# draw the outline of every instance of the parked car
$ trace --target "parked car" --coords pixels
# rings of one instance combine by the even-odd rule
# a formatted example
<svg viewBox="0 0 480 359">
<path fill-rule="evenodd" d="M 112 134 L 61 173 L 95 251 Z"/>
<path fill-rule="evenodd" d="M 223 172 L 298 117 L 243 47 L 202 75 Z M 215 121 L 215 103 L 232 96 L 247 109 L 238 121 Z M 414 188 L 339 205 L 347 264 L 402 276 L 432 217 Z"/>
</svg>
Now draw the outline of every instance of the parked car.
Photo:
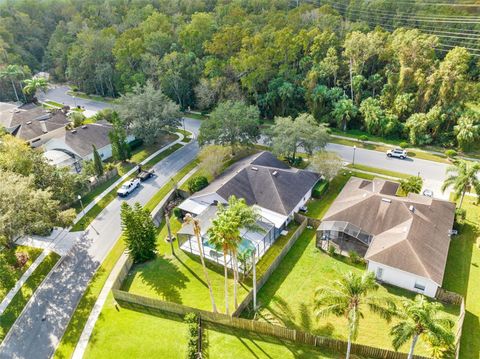
<svg viewBox="0 0 480 359">
<path fill-rule="evenodd" d="M 126 197 L 127 196 L 131 193 L 138 187 L 140 183 L 140 179 L 136 178 L 133 179 L 128 181 L 123 184 L 117 192 L 118 196 L 122 197 Z"/>
<path fill-rule="evenodd" d="M 395 148 L 397 149 L 394 149 L 387 151 L 387 156 L 390 157 L 394 157 L 402 159 L 406 159 L 407 158 L 407 154 L 406 150 Z"/>
<path fill-rule="evenodd" d="M 142 182 L 154 176 L 154 170 L 149 171 L 147 170 L 140 170 L 138 174 L 137 173 L 137 178 L 141 180 L 139 181 L 143 181 Z"/>
<path fill-rule="evenodd" d="M 434 196 L 434 192 L 433 191 L 429 189 L 425 189 L 422 194 L 425 196 L 429 197 L 433 197 Z"/>
</svg>

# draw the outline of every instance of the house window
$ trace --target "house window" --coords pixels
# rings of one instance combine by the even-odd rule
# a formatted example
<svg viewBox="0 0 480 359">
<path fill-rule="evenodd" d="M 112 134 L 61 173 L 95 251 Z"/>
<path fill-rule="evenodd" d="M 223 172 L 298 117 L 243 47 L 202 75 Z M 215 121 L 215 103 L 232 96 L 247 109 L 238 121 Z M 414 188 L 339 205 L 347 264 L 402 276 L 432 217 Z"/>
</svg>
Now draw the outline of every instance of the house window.
<svg viewBox="0 0 480 359">
<path fill-rule="evenodd" d="M 380 280 L 382 279 L 383 275 L 383 268 L 379 267 L 376 270 L 376 278 Z"/>
<path fill-rule="evenodd" d="M 426 284 L 424 282 L 420 281 L 416 281 L 414 287 L 414 288 L 419 290 L 424 291 L 426 287 Z"/>
</svg>

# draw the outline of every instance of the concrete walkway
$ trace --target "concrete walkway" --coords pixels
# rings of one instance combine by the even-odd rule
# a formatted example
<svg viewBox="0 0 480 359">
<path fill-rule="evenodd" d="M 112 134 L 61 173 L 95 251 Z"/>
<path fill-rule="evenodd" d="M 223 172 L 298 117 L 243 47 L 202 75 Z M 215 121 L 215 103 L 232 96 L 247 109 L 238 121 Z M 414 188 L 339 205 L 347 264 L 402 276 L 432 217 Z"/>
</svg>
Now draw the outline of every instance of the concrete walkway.
<svg viewBox="0 0 480 359">
<path fill-rule="evenodd" d="M 129 257 L 126 253 L 123 253 L 110 274 L 99 296 L 96 301 L 94 306 L 84 327 L 82 333 L 73 353 L 72 359 L 82 359 L 86 350 L 96 322 L 101 312 L 109 293 L 121 269 Z M 178 182 L 179 187 L 182 185 L 199 169 L 197 165 Z M 165 199 L 169 198 L 173 191 L 173 188 L 156 207 L 152 212 L 156 212 L 161 207 L 165 204 Z"/>
</svg>

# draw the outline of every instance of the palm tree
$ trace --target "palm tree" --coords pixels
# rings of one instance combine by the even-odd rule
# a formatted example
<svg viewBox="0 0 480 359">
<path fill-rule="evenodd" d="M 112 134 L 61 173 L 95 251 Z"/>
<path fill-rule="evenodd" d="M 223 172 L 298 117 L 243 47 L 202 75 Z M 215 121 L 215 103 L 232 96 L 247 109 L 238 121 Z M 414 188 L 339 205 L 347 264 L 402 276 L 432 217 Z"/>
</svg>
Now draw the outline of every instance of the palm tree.
<svg viewBox="0 0 480 359">
<path fill-rule="evenodd" d="M 470 111 L 462 115 L 458 120 L 458 124 L 454 128 L 458 144 L 464 150 L 469 149 L 474 142 L 479 138 L 480 133 L 479 126 L 477 122 L 477 115 Z"/>
<path fill-rule="evenodd" d="M 23 71 L 19 65 L 9 65 L 4 68 L 0 70 L 0 79 L 9 79 L 13 88 L 17 102 L 21 102 L 20 101 L 14 80 L 18 78 L 24 74 Z"/>
<path fill-rule="evenodd" d="M 236 237 L 231 242 L 231 251 L 234 268 L 234 301 L 235 309 L 238 309 L 237 294 L 237 289 L 239 280 L 238 265 L 238 247 L 243 239 L 240 235 L 240 230 L 245 229 L 253 231 L 264 231 L 257 223 L 259 216 L 257 212 L 253 207 L 249 207 L 243 198 L 238 199 L 233 195 L 228 199 L 228 207 L 225 209 L 233 214 L 231 215 L 236 218 L 231 224 Z"/>
<path fill-rule="evenodd" d="M 390 334 L 393 338 L 392 341 L 393 347 L 397 350 L 408 341 L 412 340 L 409 352 L 408 359 L 413 358 L 414 349 L 417 342 L 420 337 L 424 337 L 435 349 L 440 347 L 447 348 L 453 344 L 454 340 L 452 329 L 454 325 L 453 321 L 439 314 L 440 309 L 442 308 L 441 304 L 434 302 L 430 302 L 422 295 L 417 295 L 414 300 L 406 299 L 402 302 L 402 307 L 395 313 L 401 318 L 400 322 L 392 327 Z"/>
<path fill-rule="evenodd" d="M 44 92 L 47 90 L 48 84 L 46 79 L 42 78 L 30 78 L 32 79 L 28 79 L 24 80 L 25 86 L 23 89 L 23 92 L 28 95 L 34 96 L 38 89 Z"/>
<path fill-rule="evenodd" d="M 200 257 L 204 273 L 209 291 L 212 307 L 213 312 L 217 313 L 217 310 L 215 302 L 211 283 L 209 278 L 207 269 L 205 263 L 204 255 L 203 250 L 203 246 L 201 242 L 201 229 L 199 220 L 193 217 L 188 213 L 184 218 L 184 223 L 188 224 L 192 224 L 194 233 L 197 240 L 197 244 L 199 249 Z"/>
<path fill-rule="evenodd" d="M 335 118 L 337 122 L 339 127 L 341 127 L 345 132 L 347 128 L 347 123 L 354 117 L 358 114 L 358 108 L 354 104 L 352 100 L 348 99 L 341 99 L 336 102 L 332 114 L 334 118 Z"/>
<path fill-rule="evenodd" d="M 363 315 L 364 307 L 368 307 L 371 311 L 378 314 L 389 322 L 395 311 L 394 305 L 390 300 L 383 298 L 375 297 L 371 294 L 378 290 L 379 286 L 376 282 L 374 272 L 365 272 L 361 275 L 357 273 L 349 272 L 341 276 L 341 279 L 334 281 L 331 285 L 317 288 L 315 295 L 315 312 L 317 317 L 326 317 L 330 315 L 343 316 L 347 318 L 348 322 L 348 342 L 346 358 L 350 358 L 351 344 L 358 337 L 359 322 Z"/>
<path fill-rule="evenodd" d="M 215 247 L 223 252 L 224 266 L 224 280 L 225 302 L 225 310 L 227 315 L 229 315 L 228 288 L 228 270 L 227 255 L 231 253 L 231 249 L 236 239 L 235 229 L 236 225 L 234 221 L 238 220 L 233 216 L 231 212 L 227 212 L 222 205 L 220 205 L 216 216 L 212 221 L 211 225 L 207 232 L 208 236 L 208 241 L 215 246 Z"/>
<path fill-rule="evenodd" d="M 454 193 L 456 198 L 461 197 L 459 208 L 461 208 L 465 194 L 470 188 L 474 188 L 476 193 L 480 195 L 480 182 L 478 178 L 478 175 L 480 171 L 480 163 L 470 163 L 463 160 L 454 161 L 454 165 L 448 167 L 446 171 L 448 175 L 442 186 L 443 193 L 448 187 L 453 187 Z"/>
<path fill-rule="evenodd" d="M 423 186 L 423 179 L 419 176 L 411 176 L 407 178 L 400 181 L 400 188 L 406 196 L 410 193 L 420 193 Z"/>
</svg>

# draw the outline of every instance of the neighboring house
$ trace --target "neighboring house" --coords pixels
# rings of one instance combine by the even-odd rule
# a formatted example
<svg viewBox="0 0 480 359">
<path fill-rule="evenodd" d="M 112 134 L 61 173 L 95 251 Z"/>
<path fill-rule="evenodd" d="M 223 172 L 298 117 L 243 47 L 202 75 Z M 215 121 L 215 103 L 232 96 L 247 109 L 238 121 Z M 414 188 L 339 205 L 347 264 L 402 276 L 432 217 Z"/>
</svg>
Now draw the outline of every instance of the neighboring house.
<svg viewBox="0 0 480 359">
<path fill-rule="evenodd" d="M 395 195 L 399 187 L 399 183 L 377 179 L 371 181 L 352 177 L 344 187 L 323 218 L 318 230 L 317 246 L 326 249 L 329 245 L 333 245 L 344 254 L 354 251 L 363 256 L 368 264 L 368 270 L 374 272 L 378 280 L 387 283 L 432 297 L 436 296 L 437 291 L 442 285 L 455 215 L 455 203 L 411 193 L 406 197 L 399 197 Z"/>
<path fill-rule="evenodd" d="M 12 135 L 24 140 L 33 147 L 38 147 L 53 138 L 62 136 L 65 132 L 65 128 L 70 122 L 66 113 L 62 110 L 47 110 L 42 107 L 36 106 L 32 104 L 24 105 L 20 107 L 6 103 L 0 103 L 0 126 L 2 126 Z"/>
<path fill-rule="evenodd" d="M 93 146 L 94 144 L 102 160 L 109 159 L 112 155 L 112 147 L 108 136 L 113 127 L 109 122 L 103 120 L 98 122 L 85 125 L 67 131 L 60 137 L 52 139 L 44 144 L 45 156 L 51 160 L 52 164 L 63 166 L 67 165 L 74 166 L 78 172 L 81 168 L 81 161 L 86 160 L 93 160 Z M 132 136 L 127 136 L 127 142 L 130 142 L 135 138 Z"/>
<path fill-rule="evenodd" d="M 201 223 L 202 235 L 205 236 L 211 221 L 215 216 L 218 203 L 227 203 L 229 197 L 233 195 L 239 198 L 244 198 L 247 204 L 256 208 L 261 218 L 258 224 L 264 228 L 263 232 L 242 231 L 243 241 L 239 248 L 256 247 L 258 259 L 278 237 L 299 210 L 311 196 L 312 189 L 321 177 L 316 173 L 299 169 L 291 168 L 272 154 L 268 152 L 260 152 L 239 161 L 231 166 L 208 186 L 190 197 L 180 204 L 179 208 L 198 217 Z M 191 226 L 186 224 L 178 233 L 180 241 L 185 241 L 181 248 L 194 253 L 198 253 Z M 211 248 L 206 252 L 207 257 L 211 252 L 211 259 L 217 260 L 215 250 Z M 204 237 L 203 245 L 209 247 L 208 238 Z"/>
</svg>

